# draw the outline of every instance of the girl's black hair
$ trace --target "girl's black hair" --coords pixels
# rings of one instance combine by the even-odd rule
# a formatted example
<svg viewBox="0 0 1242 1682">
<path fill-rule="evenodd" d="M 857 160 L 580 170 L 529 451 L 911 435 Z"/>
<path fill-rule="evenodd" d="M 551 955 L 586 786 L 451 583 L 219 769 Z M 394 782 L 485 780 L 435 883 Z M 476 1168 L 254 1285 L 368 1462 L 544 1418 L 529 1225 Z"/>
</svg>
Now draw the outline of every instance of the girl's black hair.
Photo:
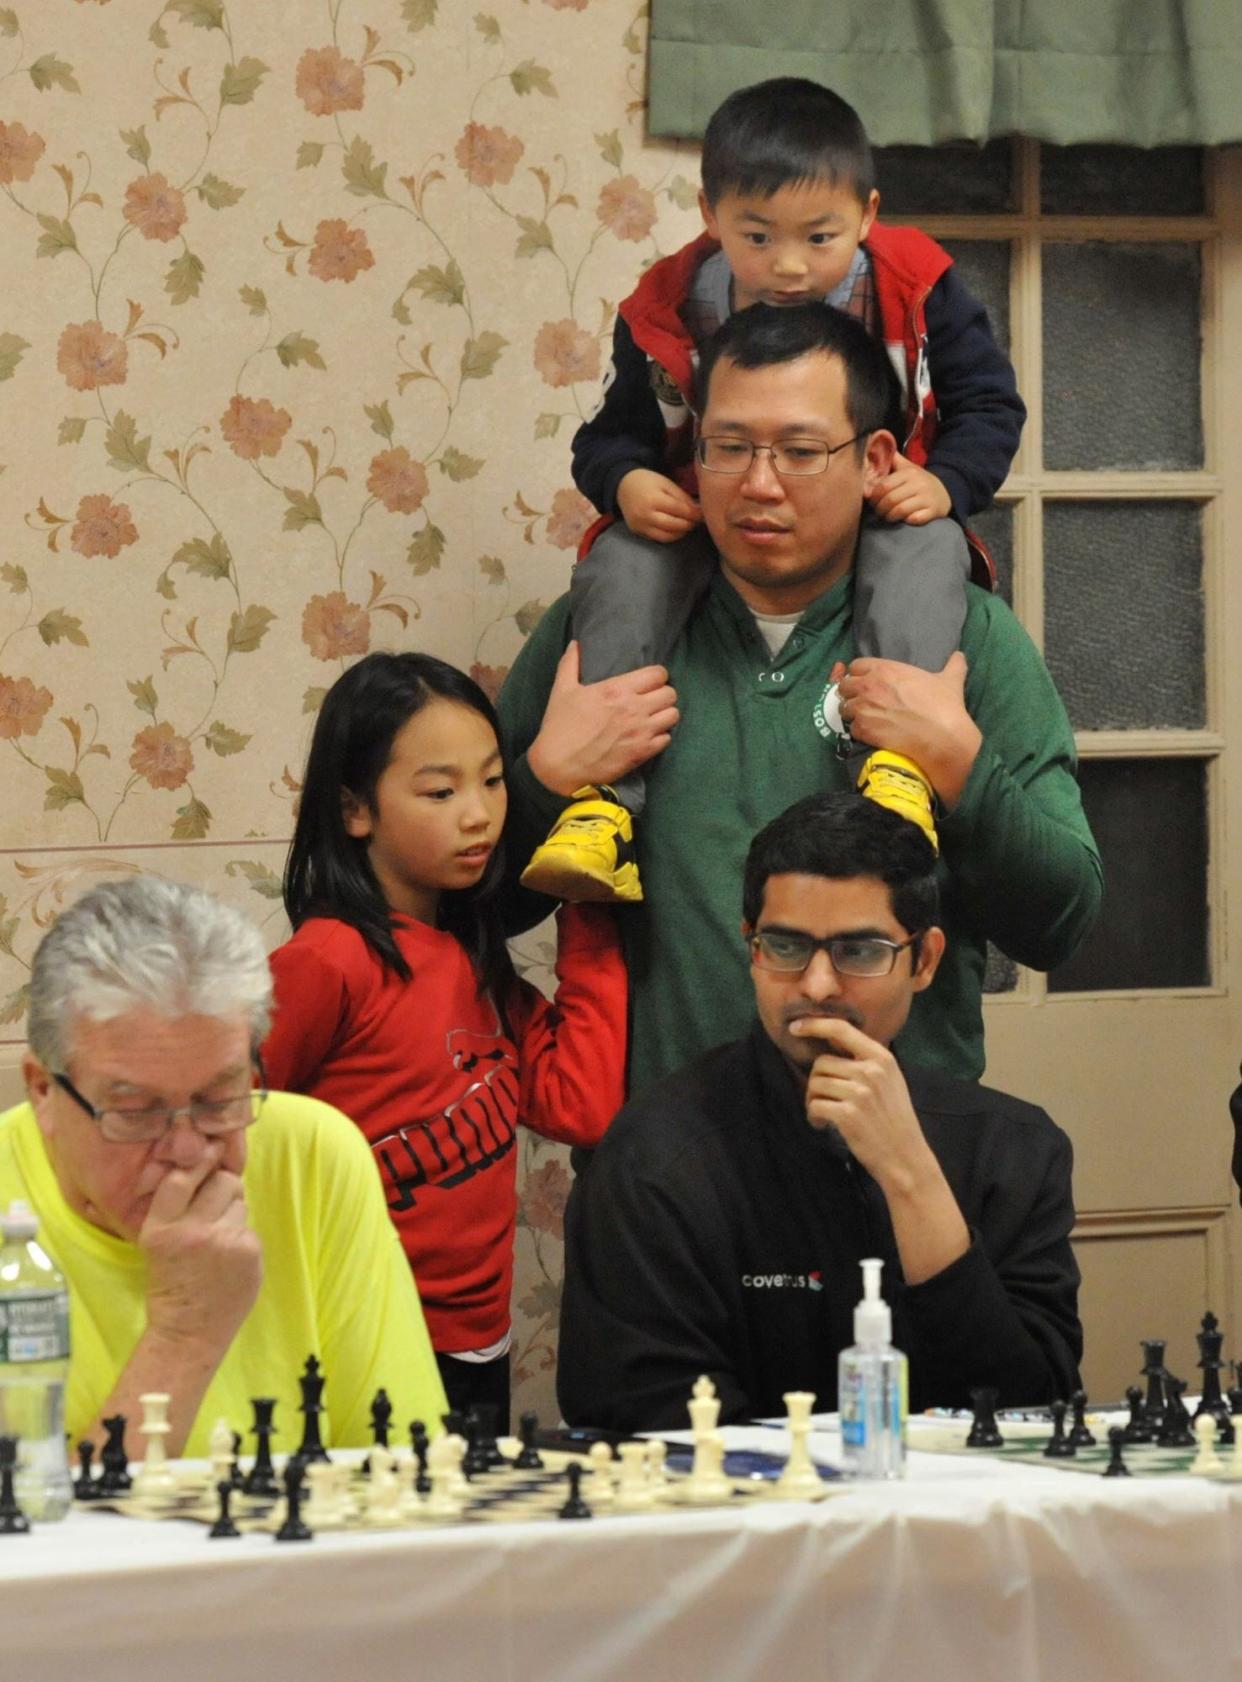
<svg viewBox="0 0 1242 1682">
<path fill-rule="evenodd" d="M 356 928 L 383 963 L 407 981 L 412 973 L 395 940 L 392 915 L 370 863 L 366 840 L 350 836 L 345 829 L 342 798 L 345 789 L 375 812 L 377 784 L 391 757 L 394 739 L 404 724 L 434 698 L 449 700 L 481 714 L 500 740 L 500 728 L 493 706 L 476 682 L 449 664 L 427 654 L 373 652 L 337 679 L 323 700 L 312 738 L 297 819 L 282 887 L 285 907 L 294 930 L 312 916 L 331 916 Z M 465 948 L 478 978 L 480 992 L 489 996 L 504 1019 L 505 997 L 515 977 L 494 900 L 503 875 L 502 847 L 496 847 L 478 884 L 440 895 L 439 926 L 454 935 Z"/>
</svg>

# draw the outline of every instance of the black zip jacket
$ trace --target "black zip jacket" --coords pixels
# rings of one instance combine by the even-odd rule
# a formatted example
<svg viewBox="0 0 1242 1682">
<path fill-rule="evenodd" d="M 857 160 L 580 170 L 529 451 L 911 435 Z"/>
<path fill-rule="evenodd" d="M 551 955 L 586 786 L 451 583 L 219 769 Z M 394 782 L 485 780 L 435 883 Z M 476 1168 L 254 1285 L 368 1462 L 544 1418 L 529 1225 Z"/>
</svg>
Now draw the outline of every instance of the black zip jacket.
<svg viewBox="0 0 1242 1682">
<path fill-rule="evenodd" d="M 925 1070 L 903 1069 L 917 1115 L 972 1233 L 970 1251 L 923 1285 L 904 1287 L 884 1195 L 835 1134 L 809 1126 L 799 1084 L 758 1023 L 746 1039 L 721 1046 L 623 1109 L 574 1184 L 568 1212 L 557 1397 L 569 1424 L 626 1430 L 685 1428 L 691 1385 L 701 1372 L 713 1377 L 722 1400 L 721 1422 L 782 1414 L 784 1390 L 812 1390 L 820 1411 L 835 1410 L 837 1354 L 852 1343 L 852 1312 L 862 1292 L 861 1258 L 883 1257 L 882 1293 L 893 1309 L 893 1341 L 910 1359 L 910 1409 L 968 1405 L 973 1386 L 995 1385 L 1004 1404 L 1040 1403 L 1069 1394 L 1076 1386 L 1083 1339 L 1077 1312 L 1079 1273 L 1069 1241 L 1073 1220 L 1070 1141 L 1044 1111 L 1001 1093 Z"/>
</svg>

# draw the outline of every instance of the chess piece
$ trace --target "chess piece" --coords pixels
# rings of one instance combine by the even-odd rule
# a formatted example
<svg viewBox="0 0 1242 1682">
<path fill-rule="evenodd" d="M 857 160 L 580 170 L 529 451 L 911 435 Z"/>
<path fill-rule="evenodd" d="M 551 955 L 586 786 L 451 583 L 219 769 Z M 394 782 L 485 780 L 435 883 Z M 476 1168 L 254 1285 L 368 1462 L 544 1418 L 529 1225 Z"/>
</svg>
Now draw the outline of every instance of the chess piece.
<svg viewBox="0 0 1242 1682">
<path fill-rule="evenodd" d="M 286 1501 L 286 1517 L 275 1534 L 275 1540 L 279 1542 L 305 1541 L 312 1539 L 312 1531 L 303 1519 L 301 1514 L 303 1487 L 306 1465 L 298 1456 L 290 1456 L 286 1464 L 283 1476 Z"/>
<path fill-rule="evenodd" d="M 328 1528 L 339 1522 L 345 1516 L 340 1506 L 336 1478 L 337 1466 L 328 1461 L 313 1461 L 305 1467 L 306 1498 L 301 1511 L 305 1522 L 313 1532 Z"/>
<path fill-rule="evenodd" d="M 255 1460 L 242 1481 L 242 1489 L 246 1495 L 277 1498 L 281 1490 L 276 1478 L 271 1451 L 271 1439 L 274 1433 L 273 1415 L 276 1404 L 276 1398 L 252 1398 L 254 1421 L 252 1429 L 257 1444 Z"/>
<path fill-rule="evenodd" d="M 107 1435 L 101 1455 L 101 1473 L 97 1483 L 100 1497 L 126 1493 L 132 1487 L 132 1481 L 128 1468 L 128 1458 L 125 1442 L 126 1416 L 118 1414 L 102 1420 Z"/>
<path fill-rule="evenodd" d="M 1227 1392 L 1227 1397 L 1231 1413 L 1235 1416 L 1242 1412 L 1242 1363 L 1232 1363 L 1234 1372 L 1234 1383 Z"/>
<path fill-rule="evenodd" d="M 1108 1429 L 1108 1437 L 1110 1448 L 1110 1457 L 1107 1465 L 1101 1475 L 1108 1478 L 1131 1477 L 1130 1469 L 1124 1464 L 1123 1447 L 1127 1440 L 1125 1427 L 1114 1425 Z"/>
<path fill-rule="evenodd" d="M 393 1410 L 392 1404 L 384 1388 L 380 1387 L 375 1393 L 370 1406 L 370 1418 L 373 1446 L 389 1447 L 389 1426 Z M 371 1456 L 369 1455 L 362 1461 L 360 1469 L 363 1476 L 369 1476 L 371 1468 Z"/>
<path fill-rule="evenodd" d="M 508 1464 L 498 1445 L 497 1438 L 498 1406 L 494 1403 L 476 1403 L 470 1411 L 475 1421 L 476 1454 L 484 1462 L 483 1469 L 489 1471 Z"/>
<path fill-rule="evenodd" d="M 1208 1476 L 1218 1475 L 1224 1471 L 1224 1465 L 1216 1449 L 1217 1428 L 1215 1414 L 1196 1414 L 1193 1426 L 1194 1436 L 1197 1440 L 1197 1453 L 1189 1468 L 1191 1475 Z"/>
<path fill-rule="evenodd" d="M 825 1490 L 809 1451 L 810 1417 L 815 1401 L 815 1393 L 791 1391 L 782 1395 L 787 1411 L 787 1426 L 791 1445 L 786 1464 L 774 1487 L 777 1494 L 786 1499 L 817 1500 L 824 1496 Z"/>
<path fill-rule="evenodd" d="M 519 1423 L 519 1439 L 522 1446 L 513 1463 L 516 1470 L 533 1470 L 542 1469 L 545 1464 L 535 1445 L 535 1441 L 538 1428 L 538 1416 L 533 1412 L 526 1412 L 521 1415 Z"/>
<path fill-rule="evenodd" d="M 1196 1421 L 1204 1414 L 1218 1415 L 1226 1405 L 1221 1390 L 1220 1373 L 1225 1364 L 1221 1358 L 1221 1350 L 1224 1335 L 1214 1314 L 1209 1311 L 1203 1315 L 1200 1329 L 1196 1336 L 1199 1352 L 1198 1366 L 1203 1373 L 1200 1400 L 1193 1417 Z"/>
<path fill-rule="evenodd" d="M 1165 1397 L 1164 1415 L 1156 1441 L 1159 1447 L 1195 1447 L 1196 1439 L 1191 1426 L 1189 1413 L 1182 1399 L 1187 1383 L 1164 1369 L 1163 1386 Z"/>
<path fill-rule="evenodd" d="M 401 1521 L 402 1491 L 398 1478 L 395 1459 L 391 1451 L 377 1445 L 371 1453 L 372 1466 L 366 1501 L 366 1520 L 370 1526 L 393 1526 Z"/>
<path fill-rule="evenodd" d="M 1072 1425 L 1067 1437 L 1075 1449 L 1094 1446 L 1097 1440 L 1086 1423 L 1087 1394 L 1084 1390 L 1078 1389 L 1071 1395 Z"/>
<path fill-rule="evenodd" d="M 470 1407 L 465 1417 L 466 1448 L 462 1468 L 467 1478 L 471 1480 L 488 1472 L 492 1465 L 485 1439 L 478 1407 Z"/>
<path fill-rule="evenodd" d="M 212 1483 L 217 1483 L 222 1479 L 227 1479 L 233 1486 L 235 1465 L 233 1449 L 233 1434 L 225 1418 L 218 1418 L 209 1435 L 209 1449 L 212 1468 Z"/>
<path fill-rule="evenodd" d="M 171 1428 L 167 1418 L 171 1402 L 169 1393 L 153 1393 L 140 1394 L 139 1401 L 143 1409 L 143 1419 L 139 1429 L 146 1442 L 144 1459 L 133 1479 L 133 1494 L 139 1500 L 148 1503 L 158 1503 L 175 1494 L 176 1486 L 174 1475 L 167 1461 L 165 1440 Z"/>
<path fill-rule="evenodd" d="M 566 1476 L 569 1486 L 569 1495 L 559 1510 L 558 1517 L 565 1520 L 588 1519 L 592 1517 L 592 1510 L 581 1494 L 582 1465 L 577 1461 L 571 1461 L 566 1468 Z"/>
<path fill-rule="evenodd" d="M 630 1512 L 649 1510 L 655 1505 L 649 1482 L 649 1466 L 645 1441 L 622 1442 L 617 1449 L 620 1459 L 620 1474 L 615 1496 L 615 1510 Z"/>
<path fill-rule="evenodd" d="M 972 1408 L 972 1424 L 965 1443 L 966 1448 L 994 1449 L 1003 1446 L 1004 1441 L 996 1419 L 996 1409 L 1000 1392 L 994 1387 L 978 1387 L 969 1392 Z"/>
<path fill-rule="evenodd" d="M 429 1444 L 427 1451 L 427 1463 L 430 1480 L 430 1491 L 420 1510 L 428 1518 L 450 1520 L 460 1518 L 464 1510 L 464 1493 L 468 1495 L 469 1487 L 459 1476 L 460 1459 L 464 1451 L 464 1441 L 460 1436 L 446 1431 Z"/>
<path fill-rule="evenodd" d="M 208 1531 L 208 1539 L 230 1539 L 239 1537 L 241 1533 L 230 1515 L 230 1503 L 234 1488 L 231 1478 L 221 1478 L 216 1484 L 216 1489 L 219 1500 L 219 1512 L 218 1516 Z"/>
<path fill-rule="evenodd" d="M 732 1495 L 732 1486 L 724 1472 L 725 1441 L 723 1433 L 714 1430 L 702 1434 L 697 1445 L 691 1471 L 683 1486 L 683 1500 L 692 1505 L 712 1505 L 728 1501 Z"/>
<path fill-rule="evenodd" d="M 430 1493 L 431 1485 L 428 1469 L 428 1455 L 429 1439 L 423 1420 L 413 1420 L 409 1427 L 412 1448 L 417 1465 L 413 1488 L 416 1495 L 422 1496 Z"/>
<path fill-rule="evenodd" d="M 322 1401 L 325 1379 L 316 1356 L 310 1355 L 307 1360 L 299 1381 L 302 1399 L 298 1407 L 304 1418 L 303 1438 L 297 1457 L 305 1463 L 315 1460 L 329 1460 L 330 1456 L 322 1443 L 320 1417 L 325 1410 Z"/>
<path fill-rule="evenodd" d="M 1053 1435 L 1043 1451 L 1045 1458 L 1068 1458 L 1076 1456 L 1076 1448 L 1066 1435 L 1065 1426 L 1065 1418 L 1068 1404 L 1063 1400 L 1055 1400 L 1049 1404 L 1053 1422 Z"/>
<path fill-rule="evenodd" d="M 648 1463 L 648 1480 L 656 1500 L 666 1497 L 669 1490 L 669 1483 L 666 1465 L 667 1447 L 662 1440 L 653 1438 L 647 1441 L 646 1448 Z"/>
<path fill-rule="evenodd" d="M 0 1436 L 0 1535 L 28 1534 L 30 1530 L 29 1522 L 16 1500 L 14 1483 L 17 1458 L 18 1440 L 15 1436 Z"/>
<path fill-rule="evenodd" d="M 614 1500 L 613 1467 L 613 1452 L 608 1442 L 598 1441 L 590 1446 L 587 1457 L 590 1465 L 591 1476 L 589 1486 L 589 1498 L 593 1508 L 608 1507 Z"/>
<path fill-rule="evenodd" d="M 1126 1443 L 1145 1444 L 1154 1441 L 1155 1431 L 1146 1418 L 1141 1387 L 1135 1385 L 1127 1388 L 1126 1397 L 1130 1410 L 1129 1420 L 1123 1429 Z"/>
<path fill-rule="evenodd" d="M 231 1435 L 231 1454 L 232 1458 L 231 1477 L 232 1488 L 237 1491 L 242 1489 L 244 1480 L 240 1467 L 240 1461 L 243 1438 L 242 1433 L 233 1431 Z"/>
<path fill-rule="evenodd" d="M 78 1443 L 77 1448 L 80 1469 L 74 1482 L 73 1493 L 76 1500 L 87 1502 L 100 1499 L 100 1490 L 98 1481 L 92 1474 L 92 1462 L 94 1454 L 94 1443 L 87 1438 Z"/>
<path fill-rule="evenodd" d="M 1164 1359 L 1166 1344 L 1165 1340 L 1152 1339 L 1140 1341 L 1145 1356 L 1142 1374 L 1147 1380 L 1147 1390 L 1144 1402 L 1144 1414 L 1148 1423 L 1157 1431 L 1163 1422 L 1166 1400 L 1164 1385 L 1165 1368 Z"/>
</svg>

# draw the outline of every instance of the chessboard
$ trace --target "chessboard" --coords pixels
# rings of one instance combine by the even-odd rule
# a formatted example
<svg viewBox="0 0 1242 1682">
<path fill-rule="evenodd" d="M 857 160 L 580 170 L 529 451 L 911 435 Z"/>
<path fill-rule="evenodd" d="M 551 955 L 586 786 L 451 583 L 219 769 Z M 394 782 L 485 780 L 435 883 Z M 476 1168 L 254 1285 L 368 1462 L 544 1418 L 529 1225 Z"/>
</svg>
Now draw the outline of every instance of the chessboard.
<svg viewBox="0 0 1242 1682">
<path fill-rule="evenodd" d="M 1079 1446 L 1073 1456 L 1048 1458 L 1045 1453 L 1052 1429 L 1051 1424 L 1032 1421 L 1001 1421 L 1002 1445 L 984 1449 L 967 1447 L 968 1422 L 918 1421 L 910 1429 L 909 1447 L 917 1451 L 977 1458 L 982 1455 L 1011 1464 L 1035 1465 L 1054 1470 L 1102 1476 L 1111 1459 L 1108 1426 L 1125 1423 L 1124 1412 L 1088 1415 L 1095 1444 Z M 1155 1443 L 1127 1443 L 1124 1447 L 1124 1464 L 1131 1477 L 1190 1476 L 1199 1447 L 1162 1447 Z M 1192 1475 L 1222 1481 L 1235 1481 L 1242 1477 L 1242 1467 L 1234 1471 L 1232 1451 L 1221 1450 L 1220 1470 Z"/>
<path fill-rule="evenodd" d="M 509 1458 L 520 1448 L 515 1439 L 500 1439 L 506 1462 L 472 1476 L 455 1513 L 437 1517 L 426 1496 L 413 1491 L 413 1464 L 405 1457 L 398 1458 L 398 1490 L 377 1501 L 359 1452 L 331 1466 L 337 1488 L 329 1503 L 312 1490 L 303 1502 L 300 1514 L 313 1534 L 554 1520 L 560 1517 L 570 1492 L 569 1467 L 578 1470 L 574 1481 L 586 1510 L 577 1516 L 608 1517 L 779 1499 L 777 1480 L 786 1463 L 783 1457 L 753 1452 L 726 1454 L 723 1467 L 727 1487 L 706 1500 L 697 1499 L 692 1491 L 690 1460 L 674 1452 L 668 1461 L 640 1443 L 645 1473 L 636 1498 L 623 1493 L 619 1477 L 620 1465 L 609 1448 L 591 1455 L 540 1449 L 541 1467 L 517 1469 Z M 216 1523 L 221 1508 L 209 1465 L 168 1462 L 176 1486 L 157 1500 L 142 1500 L 130 1494 L 93 1502 L 84 1510 L 151 1520 L 175 1520 L 208 1525 Z M 231 1518 L 240 1533 L 277 1532 L 287 1513 L 285 1497 L 251 1496 L 235 1490 L 229 1502 Z M 831 1489 L 835 1474 L 823 1468 L 824 1494 Z"/>
</svg>

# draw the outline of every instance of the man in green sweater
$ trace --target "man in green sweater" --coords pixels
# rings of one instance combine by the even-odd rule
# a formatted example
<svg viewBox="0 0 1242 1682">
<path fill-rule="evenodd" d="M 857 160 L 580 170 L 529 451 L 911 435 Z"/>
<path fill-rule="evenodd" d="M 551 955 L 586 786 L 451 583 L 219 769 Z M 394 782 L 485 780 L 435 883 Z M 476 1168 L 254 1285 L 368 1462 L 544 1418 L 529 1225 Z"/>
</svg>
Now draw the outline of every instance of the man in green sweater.
<svg viewBox="0 0 1242 1682">
<path fill-rule="evenodd" d="M 647 760 L 648 804 L 638 843 L 645 903 L 620 911 L 631 976 L 630 1090 L 636 1093 L 718 1043 L 744 1034 L 752 1009 L 738 895 L 749 837 L 795 799 L 850 786 L 832 720 L 832 685 L 852 738 L 909 757 L 925 770 L 939 799 L 940 887 L 949 949 L 932 986 L 919 995 L 894 1049 L 911 1061 L 974 1080 L 984 1067 L 981 992 L 987 941 L 1020 963 L 1045 970 L 1071 957 L 1099 911 L 1102 881 L 1099 857 L 1080 803 L 1072 734 L 1060 699 L 1034 645 L 1003 601 L 971 586 L 961 648 L 938 674 L 891 660 L 855 658 L 853 568 L 867 492 L 891 467 L 897 442 L 885 426 L 891 386 L 883 351 L 858 324 L 819 304 L 780 309 L 760 304 L 732 316 L 702 354 L 700 434 L 726 466 L 700 472 L 700 506 L 720 563 L 708 592 L 660 665 L 583 686 L 564 597 L 550 608 L 519 655 L 499 700 L 510 756 L 512 853 L 525 859 L 576 790 L 605 785 Z"/>
</svg>

